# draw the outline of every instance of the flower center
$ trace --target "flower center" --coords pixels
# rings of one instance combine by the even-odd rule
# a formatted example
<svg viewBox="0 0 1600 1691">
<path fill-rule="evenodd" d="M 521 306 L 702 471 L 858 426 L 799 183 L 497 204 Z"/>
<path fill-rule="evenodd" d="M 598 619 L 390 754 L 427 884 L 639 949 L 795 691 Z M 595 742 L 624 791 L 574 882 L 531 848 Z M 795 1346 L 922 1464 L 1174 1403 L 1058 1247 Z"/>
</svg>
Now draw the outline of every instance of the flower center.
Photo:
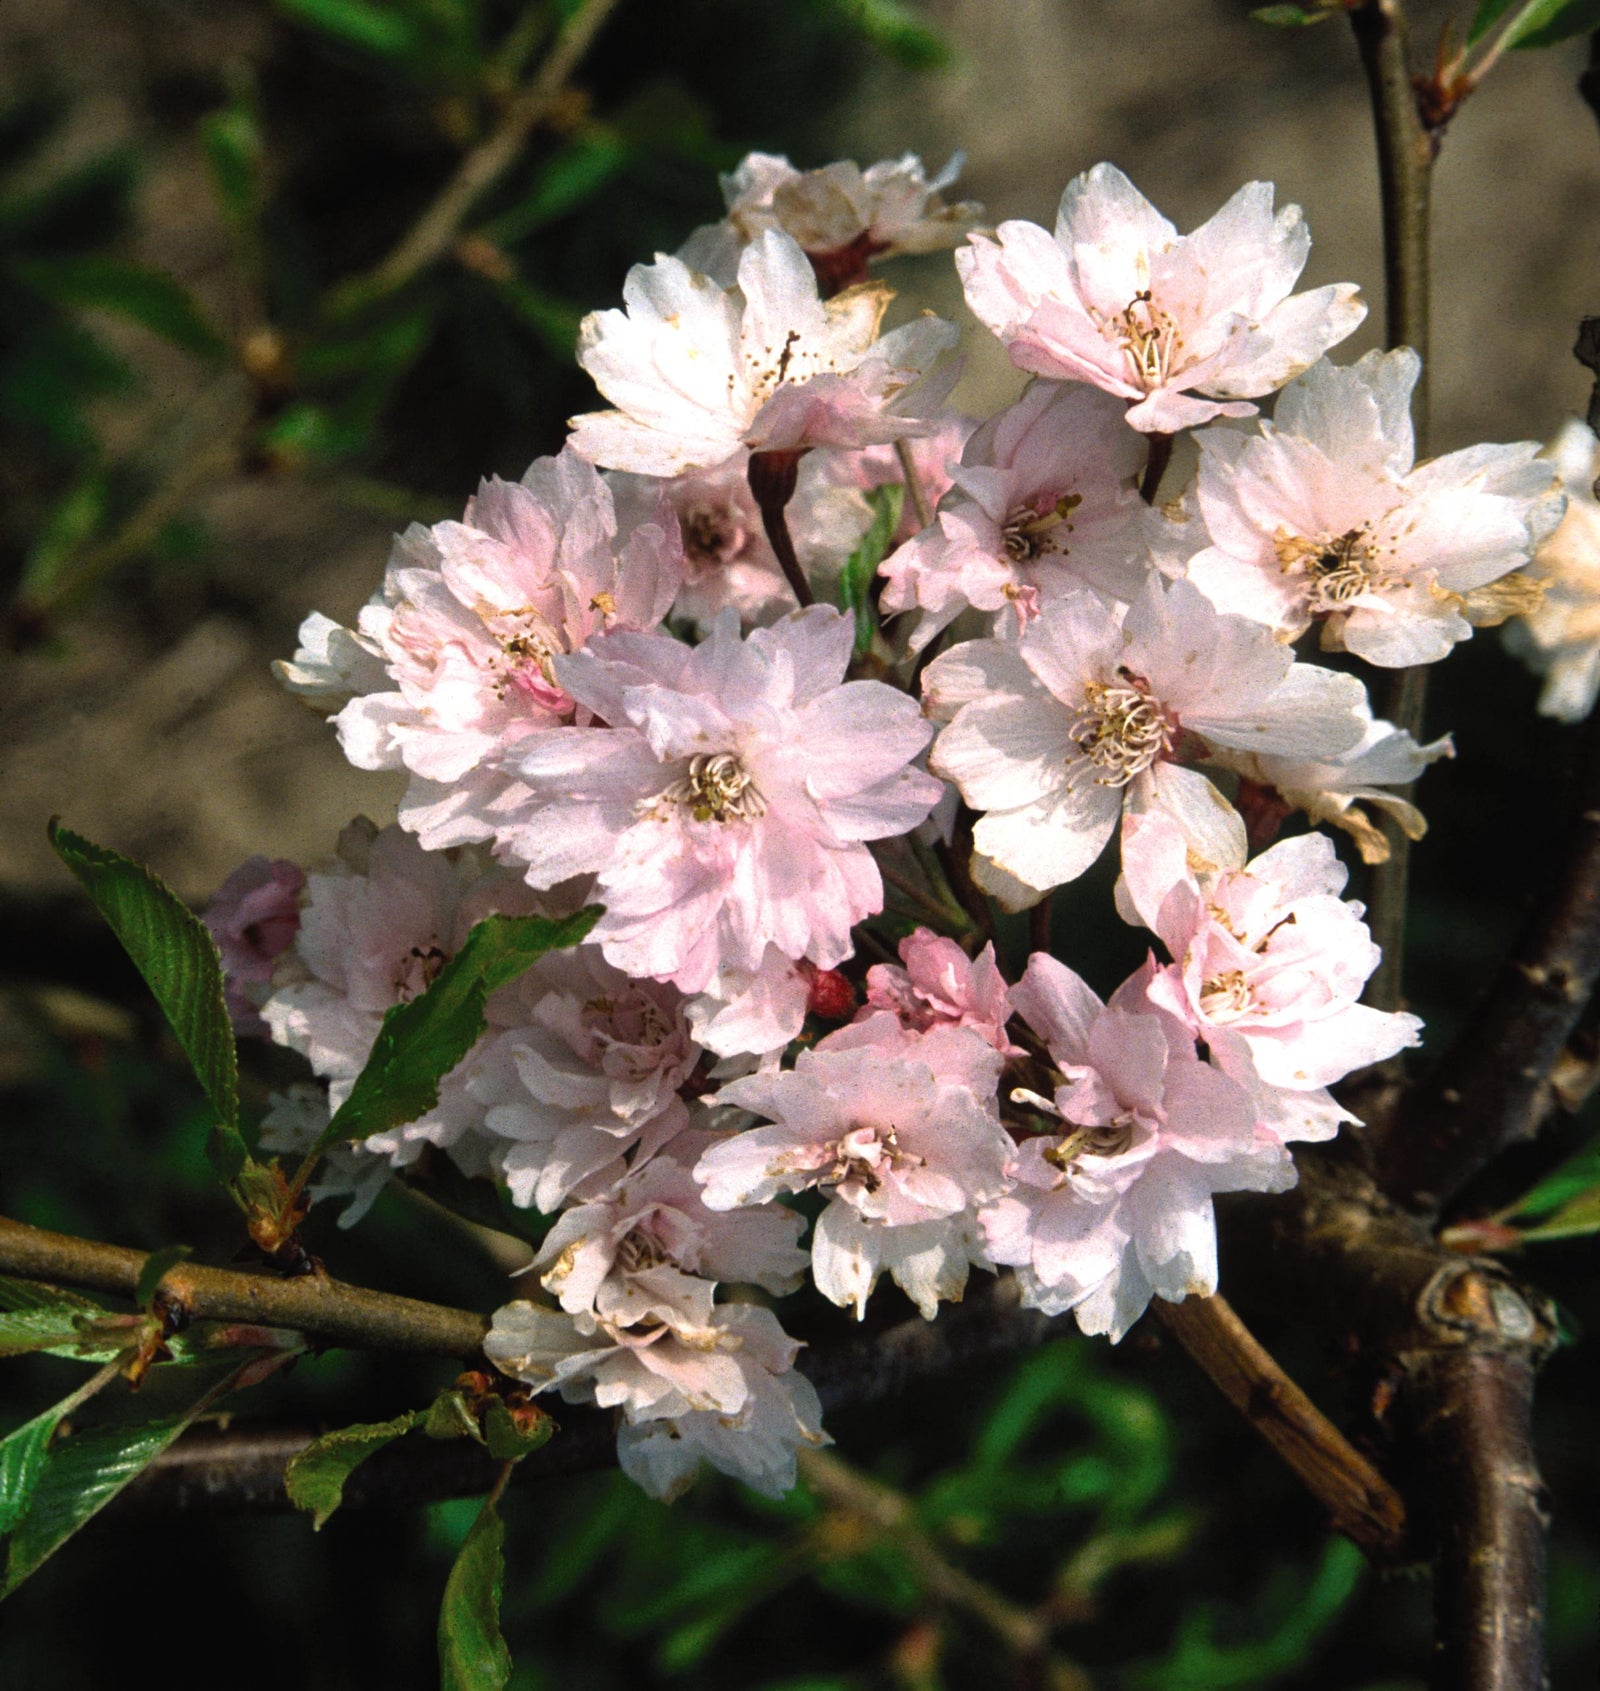
<svg viewBox="0 0 1600 1691">
<path fill-rule="evenodd" d="M 818 346 L 803 346 L 800 330 L 789 330 L 780 346 L 762 348 L 759 353 L 747 354 L 745 360 L 745 378 L 751 398 L 759 406 L 786 382 L 800 383 L 825 372 L 838 369 L 837 359 L 825 356 Z"/>
<path fill-rule="evenodd" d="M 1324 614 L 1340 609 L 1376 585 L 1379 579 L 1370 537 L 1365 529 L 1355 528 L 1335 537 L 1301 537 L 1280 530 L 1273 542 L 1283 573 L 1300 572 L 1307 578 L 1311 611 Z"/>
<path fill-rule="evenodd" d="M 1153 304 L 1150 291 L 1146 289 L 1138 292 L 1114 322 L 1117 338 L 1130 367 L 1132 379 L 1150 391 L 1166 385 L 1182 344 L 1174 317 Z"/>
<path fill-rule="evenodd" d="M 820 1183 L 825 1186 L 853 1185 L 859 1191 L 872 1195 L 880 1189 L 888 1175 L 922 1166 L 925 1160 L 899 1147 L 896 1127 L 861 1124 L 854 1127 L 836 1143 L 834 1166 L 822 1176 Z"/>
<path fill-rule="evenodd" d="M 1254 1012 L 1258 1007 L 1248 980 L 1243 971 L 1235 969 L 1205 980 L 1202 984 L 1199 1003 L 1202 1013 L 1210 1020 L 1220 1022 L 1236 1019 Z"/>
<path fill-rule="evenodd" d="M 700 754 L 691 760 L 687 774 L 666 789 L 661 798 L 687 808 L 694 820 L 700 822 L 754 821 L 766 813 L 766 801 L 742 762 L 734 753 Z"/>
<path fill-rule="evenodd" d="M 1026 503 L 1009 514 L 1002 533 L 1004 552 L 1014 562 L 1023 564 L 1051 551 L 1066 554 L 1065 535 L 1072 530 L 1071 515 L 1082 502 L 1082 495 L 1068 492 L 1042 513 Z"/>
<path fill-rule="evenodd" d="M 680 525 L 687 562 L 702 569 L 717 569 L 731 563 L 743 549 L 747 538 L 747 530 L 738 510 L 729 503 L 705 501 L 693 504 L 680 513 Z"/>
<path fill-rule="evenodd" d="M 449 960 L 448 954 L 436 944 L 425 947 L 414 946 L 401 958 L 394 982 L 398 1002 L 409 1002 L 430 987 Z"/>
<path fill-rule="evenodd" d="M 1113 683 L 1087 682 L 1085 689 L 1085 707 L 1069 728 L 1069 737 L 1084 759 L 1072 773 L 1073 779 L 1092 768 L 1097 785 L 1124 787 L 1173 749 L 1173 725 L 1139 678 L 1120 666 Z"/>
<path fill-rule="evenodd" d="M 1135 1121 L 1130 1113 L 1118 1114 L 1110 1123 L 1078 1127 L 1041 1153 L 1044 1160 L 1067 1173 L 1075 1172 L 1080 1157 L 1109 1158 L 1123 1154 L 1131 1147 Z"/>
<path fill-rule="evenodd" d="M 669 1263 L 671 1258 L 661 1242 L 643 1227 L 635 1227 L 620 1240 L 616 1248 L 615 1263 L 625 1273 L 638 1273 Z"/>
<path fill-rule="evenodd" d="M 553 669 L 553 657 L 565 654 L 566 645 L 561 635 L 541 612 L 530 606 L 515 610 L 485 610 L 480 612 L 489 631 L 500 645 L 502 675 L 495 690 L 502 699 L 511 687 L 547 702 L 550 694 L 562 693 Z"/>
</svg>

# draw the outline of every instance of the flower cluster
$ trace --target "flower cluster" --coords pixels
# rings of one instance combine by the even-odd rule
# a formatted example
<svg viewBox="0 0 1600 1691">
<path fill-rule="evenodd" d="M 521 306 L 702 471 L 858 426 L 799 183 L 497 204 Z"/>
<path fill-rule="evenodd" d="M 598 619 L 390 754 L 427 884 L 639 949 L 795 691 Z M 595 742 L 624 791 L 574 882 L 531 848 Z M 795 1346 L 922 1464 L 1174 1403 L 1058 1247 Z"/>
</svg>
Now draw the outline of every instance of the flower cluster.
<svg viewBox="0 0 1600 1691">
<path fill-rule="evenodd" d="M 754 154 L 724 182 L 729 216 L 627 277 L 623 306 L 585 319 L 578 358 L 613 408 L 575 418 L 566 447 L 513 483 L 486 481 L 459 521 L 409 529 L 353 630 L 312 615 L 283 682 L 333 721 L 353 764 L 407 773 L 396 825 L 353 824 L 326 870 L 252 861 L 224 886 L 212 914 L 241 1022 L 306 1055 L 318 1083 L 279 1101 L 267 1139 L 284 1150 L 314 1139 L 360 1074 L 387 1010 L 424 992 L 483 916 L 603 911 L 584 945 L 548 955 L 487 999 L 487 1029 L 420 1118 L 336 1151 L 312 1192 L 350 1196 L 350 1222 L 392 1178 L 429 1183 L 445 1163 L 549 1218 L 527 1294 L 497 1312 L 486 1354 L 525 1386 L 616 1411 L 622 1466 L 656 1496 L 674 1496 L 705 1462 L 776 1494 L 793 1483 L 798 1449 L 824 1441 L 818 1400 L 771 1308 L 801 1283 L 860 1318 L 886 1275 L 929 1320 L 979 1272 L 1014 1270 L 1024 1303 L 1117 1339 L 1149 1304 L 1216 1290 L 1215 1195 L 1292 1185 L 1292 1147 L 1355 1121 L 1330 1088 L 1419 1040 L 1417 1018 L 1361 1002 L 1379 958 L 1325 823 L 1375 863 L 1389 850 L 1375 811 L 1416 837 L 1424 820 L 1403 789 L 1448 750 L 1375 717 L 1358 667 L 1435 662 L 1479 625 L 1536 607 L 1535 553 L 1552 587 L 1530 637 L 1567 709 L 1592 702 L 1599 671 L 1570 561 L 1592 540 L 1532 445 L 1478 446 L 1417 464 L 1408 411 L 1419 360 L 1405 349 L 1328 364 L 1365 312 L 1351 285 L 1294 292 L 1310 243 L 1301 215 L 1255 183 L 1182 236 L 1109 164 L 1069 185 L 1054 233 L 1017 221 L 985 234 L 916 158 L 809 172 Z M 1076 880 L 1116 841 L 1118 912 L 1162 947 L 1104 999 L 1050 951 L 997 957 L 986 897 L 1020 910 Z M 928 315 L 883 332 L 892 291 L 868 272 L 877 259 L 953 246 L 970 308 L 1030 379 L 1013 403 L 976 422 L 947 410 L 954 328 Z M 1193 482 L 1163 488 L 1174 433 L 1194 431 Z M 1590 476 L 1593 438 L 1560 456 L 1570 483 Z M 897 533 L 875 489 L 909 479 Z M 1298 643 L 1312 631 L 1347 667 L 1309 662 Z"/>
</svg>

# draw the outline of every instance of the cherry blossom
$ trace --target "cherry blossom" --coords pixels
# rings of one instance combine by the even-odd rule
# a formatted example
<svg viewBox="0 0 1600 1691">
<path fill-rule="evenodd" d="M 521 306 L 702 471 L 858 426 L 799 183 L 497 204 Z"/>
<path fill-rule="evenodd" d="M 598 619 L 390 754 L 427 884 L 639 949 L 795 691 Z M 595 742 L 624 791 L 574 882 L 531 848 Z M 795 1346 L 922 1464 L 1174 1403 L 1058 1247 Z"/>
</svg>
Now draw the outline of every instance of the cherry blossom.
<svg viewBox="0 0 1600 1691">
<path fill-rule="evenodd" d="M 824 290 L 831 293 L 863 278 L 869 261 L 880 256 L 929 252 L 957 245 L 983 209 L 974 202 L 945 203 L 942 192 L 957 181 L 963 161 L 959 153 L 930 181 L 920 158 L 910 153 L 862 169 L 853 162 L 839 161 L 811 171 L 798 171 L 782 156 L 753 152 L 720 181 L 728 211 L 725 221 L 698 228 L 678 254 L 686 263 L 727 283 L 733 279 L 742 250 L 768 229 L 782 230 L 804 250 Z"/>
<path fill-rule="evenodd" d="M 900 942 L 899 951 L 904 967 L 879 964 L 867 970 L 867 1003 L 856 1019 L 862 1021 L 881 1011 L 889 1011 L 909 1030 L 922 1033 L 936 1026 L 967 1027 L 978 1033 L 1003 1056 L 1022 1054 L 1010 1041 L 1004 1028 L 1011 1012 L 1009 990 L 996 964 L 992 942 L 972 958 L 953 940 L 920 927 Z"/>
<path fill-rule="evenodd" d="M 1008 1145 L 993 1108 L 1001 1055 L 970 1029 L 946 1024 L 912 1035 L 893 1014 L 881 1013 L 833 1033 L 797 1057 L 794 1069 L 737 1080 L 720 1090 L 717 1102 L 750 1110 L 773 1124 L 738 1133 L 704 1153 L 695 1169 L 710 1209 L 767 1203 L 779 1193 L 821 1188 L 831 1199 L 814 1226 L 812 1276 L 823 1296 L 863 1317 L 868 1296 L 885 1269 L 930 1320 L 940 1301 L 960 1297 L 971 1263 L 984 1261 L 975 1226 L 975 1205 L 999 1195 Z"/>
<path fill-rule="evenodd" d="M 612 494 L 592 467 L 570 452 L 534 462 L 520 483 L 484 481 L 461 521 L 413 527 L 396 541 L 382 592 L 360 613 L 359 632 L 346 642 L 381 658 L 384 680 L 352 695 L 335 720 L 345 754 L 360 769 L 404 768 L 412 777 L 400 820 L 432 847 L 490 838 L 482 812 L 507 785 L 497 767 L 526 737 L 573 718 L 575 706 L 553 677 L 552 660 L 607 628 L 652 628 L 662 621 L 678 589 L 683 562 L 674 521 L 660 507 L 619 542 Z M 338 645 L 333 634 L 321 629 L 314 635 L 330 652 Z"/>
<path fill-rule="evenodd" d="M 1024 1020 L 1044 1040 L 1065 1081 L 1050 1100 L 1020 1091 L 1014 1097 L 1060 1118 L 1014 1148 L 1007 1193 L 982 1208 L 981 1219 L 991 1258 L 1015 1267 L 1025 1305 L 1056 1315 L 1072 1309 L 1082 1330 L 1120 1339 L 1156 1294 L 1172 1301 L 1216 1291 L 1217 1271 L 1213 1194 L 1239 1190 L 1280 1190 L 1294 1183 L 1293 1165 L 1278 1140 L 1257 1128 L 1257 1110 L 1248 1090 L 1199 1059 L 1188 1027 L 1147 997 L 1150 967 L 1129 980 L 1105 1006 L 1069 968 L 1041 952 L 1031 958 L 1013 999 Z"/>
<path fill-rule="evenodd" d="M 1349 1116 L 1324 1090 L 1353 1071 L 1420 1043 L 1421 1020 L 1410 1014 L 1377 1010 L 1359 1001 L 1381 955 L 1362 920 L 1362 905 L 1341 899 L 1348 873 L 1327 836 L 1316 832 L 1281 841 L 1255 858 L 1201 875 L 1191 867 L 1182 831 L 1156 813 L 1125 822 L 1118 898 L 1125 915 L 1157 933 L 1174 961 L 1147 985 L 1149 1000 L 1176 1015 L 1207 1046 L 1217 1067 L 1254 1092 L 1266 1123 L 1283 1138 L 1329 1138 Z"/>
<path fill-rule="evenodd" d="M 1165 809 L 1179 821 L 1197 854 L 1214 865 L 1227 861 L 1244 832 L 1238 817 L 1204 775 L 1182 766 L 1222 747 L 1302 757 L 1335 754 L 1359 740 L 1367 719 L 1365 691 L 1356 679 L 1301 663 L 1265 629 L 1242 618 L 1223 616 L 1191 585 L 1152 578 L 1129 608 L 1114 607 L 1086 588 L 1064 589 L 1041 608 L 1016 642 L 977 641 L 956 647 L 930 665 L 924 681 L 930 712 L 948 721 L 930 754 L 930 769 L 953 781 L 980 817 L 975 830 L 976 851 L 1005 877 L 990 888 L 1011 903 L 1078 877 L 1099 857 L 1124 807 Z"/>
<path fill-rule="evenodd" d="M 816 1392 L 792 1367 L 799 1345 L 787 1337 L 770 1311 L 741 1303 L 713 1307 L 706 1326 L 683 1334 L 657 1319 L 633 1327 L 594 1323 L 587 1332 L 578 1317 L 518 1299 L 496 1311 L 483 1350 L 500 1369 L 540 1393 L 558 1389 L 565 1401 L 623 1410 L 618 1454 L 632 1477 L 654 1495 L 670 1498 L 685 1489 L 699 1458 L 776 1496 L 794 1484 L 794 1452 L 801 1443 L 823 1444 Z M 722 1437 L 707 1424 L 709 1420 L 721 1423 Z M 675 1439 L 694 1451 L 673 1448 Z"/>
<path fill-rule="evenodd" d="M 237 1034 L 264 1035 L 269 1031 L 257 1012 L 260 1002 L 265 998 L 276 959 L 292 945 L 300 920 L 299 898 L 305 884 L 304 872 L 292 862 L 253 856 L 226 878 L 201 917 L 218 947 L 224 973 L 227 1006 Z"/>
<path fill-rule="evenodd" d="M 1536 443 L 1474 446 L 1416 466 L 1409 402 L 1421 365 L 1416 353 L 1403 349 L 1369 353 L 1349 369 L 1320 363 L 1287 387 L 1257 435 L 1217 429 L 1198 436 L 1202 456 L 1196 498 L 1213 544 L 1190 560 L 1188 576 L 1225 612 L 1251 617 L 1291 640 L 1319 621 L 1325 648 L 1347 648 L 1377 666 L 1400 667 L 1437 661 L 1477 626 L 1496 623 L 1527 607 L 1538 591 L 1510 573 L 1524 566 L 1560 518 L 1562 504 L 1549 463 L 1536 459 Z"/>
<path fill-rule="evenodd" d="M 691 1113 L 682 1093 L 702 1055 L 688 1025 L 683 997 L 671 985 L 629 979 L 605 961 L 596 946 L 549 954 L 492 999 L 488 1010 L 497 1027 L 464 1062 L 456 1075 L 465 1095 L 477 1108 L 487 1157 L 517 1203 L 551 1213 L 575 1194 L 587 1198 L 609 1190 L 630 1165 L 637 1170 L 688 1127 Z"/>
<path fill-rule="evenodd" d="M 1278 389 L 1355 330 L 1366 313 L 1353 285 L 1342 284 L 1291 294 L 1309 253 L 1310 237 L 1297 206 L 1274 213 L 1271 184 L 1247 183 L 1204 225 L 1183 237 L 1111 164 L 1099 164 L 1067 186 L 1053 236 L 1032 222 L 1001 223 L 994 238 L 978 234 L 955 256 L 970 308 L 1007 345 L 1014 364 L 1037 375 L 1088 383 L 1131 401 L 1126 422 L 1144 432 L 1172 433 L 1223 416 L 1250 416 L 1258 409 L 1249 401 Z"/>
<path fill-rule="evenodd" d="M 858 447 L 928 432 L 931 424 L 893 409 L 956 339 L 953 326 L 927 315 L 879 338 L 879 327 L 892 292 L 868 283 L 822 301 L 812 269 L 794 240 L 768 230 L 739 259 L 737 288 L 725 289 L 671 256 L 631 269 L 623 290 L 626 310 L 591 313 L 580 331 L 579 361 L 617 409 L 573 418 L 572 448 L 606 467 L 660 476 L 723 465 L 738 452 L 799 452 L 815 446 Z"/>
<path fill-rule="evenodd" d="M 1537 552 L 1528 574 L 1545 588 L 1542 602 L 1508 625 L 1507 633 L 1516 652 L 1546 680 L 1537 705 L 1542 714 L 1570 723 L 1587 717 L 1600 693 L 1600 505 L 1593 490 L 1600 467 L 1600 442 L 1586 424 L 1570 418 L 1548 450 L 1567 496 L 1566 516 Z"/>
<path fill-rule="evenodd" d="M 1037 382 L 1020 399 L 981 426 L 968 441 L 936 520 L 885 560 L 880 571 L 887 581 L 880 603 L 886 611 L 922 610 L 909 645 L 920 652 L 967 607 L 1011 615 L 1023 626 L 1053 583 L 1078 580 L 1119 599 L 1132 599 L 1150 568 L 1141 554 L 1152 517 L 1131 483 L 1147 458 L 1144 440 L 1123 422 L 1123 407 L 1115 398 L 1082 385 Z"/>
<path fill-rule="evenodd" d="M 1391 817 L 1409 840 L 1422 839 L 1427 827 L 1423 813 L 1398 788 L 1409 788 L 1432 762 L 1455 755 L 1449 735 L 1421 746 L 1407 732 L 1382 719 L 1371 719 L 1357 744 L 1333 757 L 1312 760 L 1264 755 L 1223 747 L 1216 748 L 1209 761 L 1242 777 L 1236 801 L 1254 839 L 1271 840 L 1286 817 L 1298 808 L 1313 822 L 1333 825 L 1351 836 L 1364 863 L 1386 862 L 1391 854 L 1388 839 L 1367 813 L 1367 806 Z"/>
<path fill-rule="evenodd" d="M 709 991 L 725 1002 L 780 958 L 832 967 L 851 953 L 850 927 L 882 907 L 882 882 L 864 842 L 908 831 L 926 817 L 940 794 L 939 783 L 912 765 L 931 734 L 912 699 L 883 683 L 843 681 L 854 639 L 851 620 L 829 608 L 813 607 L 742 638 L 729 615 L 694 649 L 662 635 L 608 634 L 553 664 L 558 682 L 605 727 L 566 727 L 532 737 L 514 768 L 527 799 L 502 828 L 501 844 L 525 861 L 530 882 L 547 887 L 576 874 L 598 872 L 597 899 L 607 907 L 592 936 L 610 961 L 633 977 L 671 980 L 689 994 Z"/>
</svg>

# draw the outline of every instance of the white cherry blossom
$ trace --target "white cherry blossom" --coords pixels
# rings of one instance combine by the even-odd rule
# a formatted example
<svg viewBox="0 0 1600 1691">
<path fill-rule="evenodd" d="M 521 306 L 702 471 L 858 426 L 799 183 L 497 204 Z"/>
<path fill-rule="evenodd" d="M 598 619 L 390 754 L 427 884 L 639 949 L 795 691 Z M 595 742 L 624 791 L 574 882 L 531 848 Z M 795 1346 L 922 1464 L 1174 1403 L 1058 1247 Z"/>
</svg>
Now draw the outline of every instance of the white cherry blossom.
<svg viewBox="0 0 1600 1691">
<path fill-rule="evenodd" d="M 1178 820 L 1202 861 L 1223 864 L 1244 836 L 1238 817 L 1205 775 L 1183 766 L 1225 748 L 1303 757 L 1335 754 L 1358 741 L 1367 721 L 1365 691 L 1358 680 L 1302 663 L 1258 624 L 1219 614 L 1197 589 L 1153 577 L 1130 607 L 1114 606 L 1087 589 L 1066 589 L 1044 604 L 1016 642 L 974 641 L 954 648 L 930 665 L 923 684 L 931 713 L 948 720 L 930 755 L 930 769 L 954 782 L 980 817 L 975 829 L 975 850 L 1006 877 L 990 888 L 1013 904 L 1083 874 L 1105 848 L 1126 802 L 1136 809 L 1161 808 Z"/>
<path fill-rule="evenodd" d="M 580 331 L 579 361 L 617 409 L 573 418 L 572 448 L 598 465 L 660 477 L 722 465 L 741 450 L 799 452 L 816 446 L 857 447 L 930 432 L 935 425 L 894 409 L 956 339 L 954 327 L 928 315 L 880 337 L 878 329 L 892 292 L 867 283 L 823 301 L 806 256 L 790 237 L 768 230 L 739 259 L 737 288 L 726 289 L 671 256 L 631 269 L 623 291 L 626 310 L 592 313 Z"/>
<path fill-rule="evenodd" d="M 1562 502 L 1550 463 L 1536 458 L 1537 443 L 1474 446 L 1415 466 L 1409 402 L 1421 365 L 1413 350 L 1369 353 L 1348 369 L 1320 363 L 1287 387 L 1257 435 L 1217 429 L 1198 436 L 1201 458 L 1196 499 L 1213 544 L 1190 560 L 1187 574 L 1221 609 L 1264 623 L 1289 640 L 1320 622 L 1325 647 L 1347 649 L 1379 666 L 1400 667 L 1437 661 L 1477 626 L 1500 622 L 1538 597 L 1518 571 L 1561 517 Z"/>
<path fill-rule="evenodd" d="M 1542 714 L 1567 722 L 1581 721 L 1592 709 L 1600 689 L 1600 503 L 1593 492 L 1600 469 L 1600 442 L 1587 425 L 1574 418 L 1565 423 L 1547 453 L 1560 477 L 1567 498 L 1566 515 L 1538 551 L 1527 574 L 1545 588 L 1543 601 L 1506 627 L 1513 649 L 1546 680 L 1537 705 Z"/>
<path fill-rule="evenodd" d="M 1132 401 L 1126 421 L 1141 431 L 1171 433 L 1224 416 L 1254 415 L 1253 400 L 1282 386 L 1356 329 L 1366 313 L 1353 285 L 1343 284 L 1292 294 L 1311 242 L 1298 206 L 1274 212 L 1271 184 L 1247 183 L 1203 226 L 1184 236 L 1111 164 L 1100 164 L 1070 183 L 1061 200 L 1054 236 L 1025 220 L 1001 223 L 994 237 L 975 235 L 955 257 L 970 308 L 1008 347 L 1013 363 L 1038 375 L 1087 383 Z"/>
</svg>

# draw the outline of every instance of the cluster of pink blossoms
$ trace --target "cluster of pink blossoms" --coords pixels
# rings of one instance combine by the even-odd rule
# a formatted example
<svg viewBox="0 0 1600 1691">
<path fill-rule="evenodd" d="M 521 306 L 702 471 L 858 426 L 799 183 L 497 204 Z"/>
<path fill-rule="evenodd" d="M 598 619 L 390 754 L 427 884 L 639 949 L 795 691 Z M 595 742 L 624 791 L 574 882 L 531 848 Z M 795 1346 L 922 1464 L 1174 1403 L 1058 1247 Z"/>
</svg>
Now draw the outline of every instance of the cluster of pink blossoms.
<svg viewBox="0 0 1600 1691">
<path fill-rule="evenodd" d="M 916 159 L 807 172 L 757 154 L 724 182 L 730 215 L 627 277 L 623 306 L 585 320 L 578 358 L 613 408 L 579 417 L 561 455 L 481 488 L 459 521 L 408 530 L 353 630 L 312 615 L 283 682 L 332 718 L 351 762 L 408 775 L 396 825 L 352 824 L 327 870 L 253 861 L 228 882 L 210 915 L 243 1018 L 307 1056 L 317 1081 L 278 1101 L 266 1140 L 286 1151 L 315 1137 L 359 1074 L 386 1010 L 421 993 L 483 915 L 604 911 L 585 945 L 546 957 L 488 1000 L 488 1028 L 423 1117 L 328 1158 L 314 1192 L 349 1197 L 348 1223 L 391 1178 L 424 1179 L 440 1157 L 552 1219 L 525 1295 L 496 1313 L 487 1354 L 526 1385 L 617 1411 L 622 1465 L 655 1495 L 674 1496 L 705 1462 L 776 1494 L 793 1483 L 798 1448 L 824 1441 L 818 1400 L 767 1303 L 802 1283 L 859 1317 L 886 1274 L 928 1319 L 978 1272 L 1014 1271 L 1025 1303 L 1117 1339 L 1149 1304 L 1216 1290 L 1215 1195 L 1292 1185 L 1291 1146 L 1355 1121 L 1328 1089 L 1418 1040 L 1418 1020 L 1360 1002 L 1378 957 L 1329 834 L 1277 832 L 1294 813 L 1346 831 L 1369 862 L 1388 850 L 1374 808 L 1416 835 L 1423 819 L 1399 791 L 1448 748 L 1374 719 L 1361 673 L 1300 656 L 1301 635 L 1380 667 L 1424 662 L 1538 599 L 1522 570 L 1562 516 L 1554 469 L 1528 445 L 1481 446 L 1416 464 L 1407 405 L 1419 362 L 1403 348 L 1338 369 L 1324 359 L 1365 313 L 1353 286 L 1294 292 L 1310 243 L 1300 214 L 1250 183 L 1201 228 L 1182 236 L 1109 164 L 1069 185 L 1054 233 L 1016 221 L 984 234 Z M 1007 971 L 945 877 L 1021 910 L 1079 877 L 1116 840 L 1118 911 L 1163 948 L 1106 999 L 1045 951 Z M 953 246 L 970 308 L 1031 379 L 1016 401 L 982 422 L 947 411 L 955 328 L 927 315 L 883 332 L 892 292 L 868 272 L 876 258 Z M 875 586 L 876 635 L 823 599 L 874 525 L 876 489 L 913 477 Z M 1195 430 L 1198 468 L 1189 487 L 1160 487 L 1174 433 Z M 909 922 L 947 909 L 946 933 Z"/>
</svg>

